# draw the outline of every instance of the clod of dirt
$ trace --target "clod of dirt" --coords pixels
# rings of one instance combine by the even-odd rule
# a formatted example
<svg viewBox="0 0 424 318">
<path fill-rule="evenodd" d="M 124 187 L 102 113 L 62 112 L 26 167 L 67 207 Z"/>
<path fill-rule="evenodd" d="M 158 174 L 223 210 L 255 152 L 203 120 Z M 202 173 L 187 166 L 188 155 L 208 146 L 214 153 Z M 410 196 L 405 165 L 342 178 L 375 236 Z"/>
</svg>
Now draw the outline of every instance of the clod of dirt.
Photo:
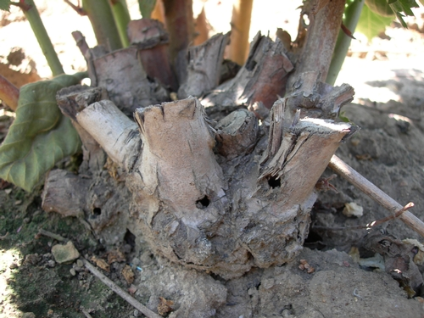
<svg viewBox="0 0 424 318">
<path fill-rule="evenodd" d="M 40 257 L 37 253 L 33 254 L 30 254 L 26 255 L 25 259 L 23 263 L 25 265 L 37 265 L 41 258 Z"/>
<path fill-rule="evenodd" d="M 51 251 L 56 262 L 60 264 L 75 260 L 79 257 L 79 253 L 76 249 L 72 241 L 70 241 L 65 245 L 58 244 L 53 246 Z"/>
</svg>

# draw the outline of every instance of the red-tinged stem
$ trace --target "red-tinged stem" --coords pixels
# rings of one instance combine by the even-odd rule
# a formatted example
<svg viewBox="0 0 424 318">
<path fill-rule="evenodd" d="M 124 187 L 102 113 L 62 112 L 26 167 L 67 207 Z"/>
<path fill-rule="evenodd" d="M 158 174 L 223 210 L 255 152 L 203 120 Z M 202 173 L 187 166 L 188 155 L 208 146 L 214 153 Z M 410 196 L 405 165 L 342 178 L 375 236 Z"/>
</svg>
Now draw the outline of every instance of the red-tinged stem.
<svg viewBox="0 0 424 318">
<path fill-rule="evenodd" d="M 163 2 L 165 11 L 165 15 L 167 30 L 169 32 L 170 44 L 169 49 L 170 51 L 171 61 L 176 69 L 179 80 L 181 82 L 186 65 L 184 65 L 185 59 L 185 51 L 193 39 L 194 33 L 194 29 L 192 5 L 192 0 L 164 0 Z"/>
</svg>

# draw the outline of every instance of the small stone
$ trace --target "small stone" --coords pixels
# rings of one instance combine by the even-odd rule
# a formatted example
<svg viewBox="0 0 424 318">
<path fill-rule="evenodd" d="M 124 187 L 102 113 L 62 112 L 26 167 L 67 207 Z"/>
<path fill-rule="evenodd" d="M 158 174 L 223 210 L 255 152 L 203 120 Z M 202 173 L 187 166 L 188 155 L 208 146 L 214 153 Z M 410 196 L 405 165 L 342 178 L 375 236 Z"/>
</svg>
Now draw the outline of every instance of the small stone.
<svg viewBox="0 0 424 318">
<path fill-rule="evenodd" d="M 22 200 L 17 200 L 16 202 L 15 200 L 15 205 L 20 205 L 22 202 Z"/>
<path fill-rule="evenodd" d="M 137 290 L 137 287 L 134 285 L 132 283 L 128 289 L 128 292 L 132 295 L 134 295 Z"/>
<path fill-rule="evenodd" d="M 72 276 L 76 276 L 76 270 L 73 268 L 70 269 L 70 273 Z"/>
<path fill-rule="evenodd" d="M 14 269 L 18 267 L 18 266 L 14 261 L 9 267 L 10 269 Z"/>
<path fill-rule="evenodd" d="M 54 312 L 52 309 L 49 309 L 47 312 L 47 316 L 52 316 Z"/>
<path fill-rule="evenodd" d="M 134 317 L 138 317 L 140 314 L 140 312 L 136 309 L 135 311 L 134 309 L 133 315 Z"/>
<path fill-rule="evenodd" d="M 133 266 L 137 266 L 140 265 L 140 261 L 141 262 L 139 258 L 135 257 L 132 259 L 132 264 Z"/>
<path fill-rule="evenodd" d="M 82 265 L 84 265 L 82 260 L 78 259 L 76 262 L 76 265 L 81 268 L 84 266 Z"/>
<path fill-rule="evenodd" d="M 356 138 L 352 138 L 351 140 L 351 144 L 354 146 L 356 146 L 360 143 L 360 139 Z"/>
<path fill-rule="evenodd" d="M 7 194 L 10 194 L 12 191 L 12 189 L 6 189 L 3 191 Z"/>
<path fill-rule="evenodd" d="M 51 268 L 55 267 L 55 261 L 53 260 L 49 260 L 47 263 L 47 267 Z"/>
<path fill-rule="evenodd" d="M 265 279 L 262 281 L 262 285 L 265 290 L 272 288 L 275 284 L 275 282 L 273 278 L 268 278 L 270 279 Z"/>
<path fill-rule="evenodd" d="M 76 249 L 71 240 L 65 245 L 57 244 L 52 247 L 52 253 L 55 260 L 59 264 L 75 260 L 76 259 L 80 256 L 78 251 Z"/>
<path fill-rule="evenodd" d="M 345 204 L 345 207 L 342 212 L 345 216 L 349 217 L 353 217 L 353 216 L 357 217 L 361 217 L 363 214 L 363 207 L 359 205 L 354 202 L 350 202 Z"/>
<path fill-rule="evenodd" d="M 34 313 L 30 312 L 25 312 L 27 313 L 23 313 L 21 317 L 24 318 L 34 318 L 36 317 Z"/>
<path fill-rule="evenodd" d="M 28 218 L 24 218 L 23 221 L 25 223 L 30 223 L 31 219 L 27 217 Z"/>
</svg>

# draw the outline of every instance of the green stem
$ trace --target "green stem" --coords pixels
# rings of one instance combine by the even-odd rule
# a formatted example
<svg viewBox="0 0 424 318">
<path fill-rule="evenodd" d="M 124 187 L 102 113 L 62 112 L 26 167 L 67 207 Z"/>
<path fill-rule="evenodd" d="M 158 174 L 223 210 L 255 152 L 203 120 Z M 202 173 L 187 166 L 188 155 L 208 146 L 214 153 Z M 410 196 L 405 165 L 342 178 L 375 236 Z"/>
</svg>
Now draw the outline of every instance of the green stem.
<svg viewBox="0 0 424 318">
<path fill-rule="evenodd" d="M 122 48 L 122 44 L 117 27 L 115 23 L 111 8 L 108 0 L 83 0 L 82 2 L 84 11 L 86 12 L 89 18 L 93 28 L 97 41 L 99 45 L 104 45 L 112 51 L 114 51 Z"/>
<path fill-rule="evenodd" d="M 49 37 L 35 5 L 33 0 L 20 0 L 19 5 L 22 9 L 35 35 L 54 77 L 60 74 L 64 73 L 63 68 L 55 51 L 52 43 Z"/>
<path fill-rule="evenodd" d="M 129 23 L 131 19 L 129 13 L 127 5 L 126 0 L 110 0 L 112 11 L 115 21 L 119 34 L 122 43 L 124 47 L 128 47 L 129 45 L 129 41 L 126 30 L 127 30 L 128 23 Z"/>
<path fill-rule="evenodd" d="M 338 75 L 341 69 L 347 54 L 351 41 L 351 37 L 348 36 L 340 29 L 337 42 L 334 50 L 332 59 L 329 71 L 326 80 L 327 84 L 333 85 L 336 81 Z M 362 10 L 365 0 L 355 0 L 349 4 L 345 11 L 345 15 L 344 24 L 352 33 L 354 32 L 358 23 Z"/>
</svg>

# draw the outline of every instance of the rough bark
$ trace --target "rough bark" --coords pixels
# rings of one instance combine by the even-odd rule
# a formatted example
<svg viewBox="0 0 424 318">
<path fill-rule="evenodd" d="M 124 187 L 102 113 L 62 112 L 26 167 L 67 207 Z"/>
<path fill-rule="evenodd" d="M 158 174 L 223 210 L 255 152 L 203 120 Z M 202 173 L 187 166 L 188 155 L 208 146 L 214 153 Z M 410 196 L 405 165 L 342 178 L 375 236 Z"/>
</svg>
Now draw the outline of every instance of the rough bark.
<svg viewBox="0 0 424 318">
<path fill-rule="evenodd" d="M 175 75 L 172 70 L 168 55 L 168 49 L 169 37 L 164 28 L 162 23 L 156 20 L 149 19 L 133 20 L 128 24 L 128 34 L 131 44 L 139 47 L 138 56 L 143 67 L 149 77 L 158 80 L 163 85 L 170 88 L 174 91 L 176 91 L 178 87 Z"/>
<path fill-rule="evenodd" d="M 126 186 L 133 194 L 130 219 L 124 227 L 148 240 L 155 252 L 165 256 L 171 260 L 192 268 L 210 270 L 226 278 L 239 276 L 254 266 L 266 267 L 290 261 L 301 248 L 309 227 L 309 212 L 316 198 L 314 186 L 341 140 L 349 131 L 349 124 L 338 124 L 318 119 L 292 119 L 283 115 L 287 100 L 279 100 L 272 110 L 270 134 L 268 138 L 266 125 L 259 126 L 256 117 L 246 110 L 240 110 L 223 119 L 213 128 L 208 125 L 202 106 L 196 99 L 190 98 L 136 110 L 135 117 L 140 131 L 134 130 L 135 124 L 119 112 L 111 101 L 99 101 L 79 111 L 75 117 L 78 123 L 91 134 L 125 174 Z M 111 214 L 108 222 L 96 224 L 96 228 L 110 227 Z M 215 156 L 214 149 L 221 155 Z"/>
<path fill-rule="evenodd" d="M 104 242 L 112 245 L 122 241 L 127 231 L 129 200 L 129 192 L 124 185 L 125 174 L 123 170 L 110 161 L 99 143 L 89 134 L 87 129 L 78 123 L 80 112 L 90 105 L 106 99 L 107 95 L 103 88 L 90 88 L 82 86 L 73 86 L 59 91 L 57 97 L 58 104 L 62 112 L 71 119 L 82 140 L 83 159 L 78 176 L 60 169 L 51 171 L 46 177 L 42 200 L 42 206 L 44 210 L 49 212 L 54 211 L 64 216 L 73 216 L 77 217 Z M 119 116 L 123 116 L 131 122 L 126 116 L 119 112 Z M 116 118 L 109 118 L 112 124 Z"/>
<path fill-rule="evenodd" d="M 235 78 L 219 86 L 201 101 L 205 107 L 216 105 L 229 106 L 245 104 L 252 105 L 256 102 L 262 102 L 267 108 L 271 108 L 272 104 L 278 99 L 278 96 L 283 96 L 285 92 L 285 85 L 289 74 L 293 69 L 293 65 L 285 53 L 287 51 L 280 40 L 274 42 L 269 38 L 258 33 L 251 44 L 248 58 L 245 64 L 240 70 Z"/>
<path fill-rule="evenodd" d="M 89 50 L 84 38 L 80 32 L 74 32 L 73 35 L 87 63 L 91 85 L 105 88 L 110 98 L 126 115 L 131 116 L 133 111 L 139 107 L 143 107 L 160 102 L 168 100 L 168 94 L 166 90 L 152 78 L 148 78 L 148 75 L 141 64 L 138 60 L 138 47 L 131 47 L 109 53 L 106 49 L 100 46 Z"/>
<path fill-rule="evenodd" d="M 352 99 L 353 89 L 347 85 L 335 88 L 321 83 L 320 71 L 295 73 L 295 78 L 289 92 L 284 97 L 288 75 L 293 69 L 293 64 L 287 56 L 287 49 L 279 39 L 275 42 L 258 34 L 254 41 L 246 64 L 241 68 L 236 77 L 220 86 L 201 103 L 221 109 L 247 104 L 251 110 L 238 109 L 217 122 L 208 118 L 202 104 L 194 97 L 160 104 L 154 101 L 152 89 L 137 96 L 135 81 L 145 89 L 145 71 L 134 61 L 137 48 L 119 51 L 91 59 L 98 84 L 107 90 L 111 101 L 89 95 L 83 91 L 69 97 L 61 110 L 82 128 L 108 156 L 107 165 L 91 176 L 89 189 L 79 205 L 87 221 L 96 233 L 113 241 L 110 235 L 120 238 L 128 231 L 148 242 L 154 252 L 186 267 L 210 271 L 227 279 L 241 276 L 253 267 L 263 268 L 288 262 L 299 253 L 308 233 L 310 218 L 309 214 L 317 196 L 315 185 L 340 143 L 351 131 L 351 125 L 321 118 L 334 118 L 341 106 Z M 190 50 L 191 61 L 187 80 L 179 95 L 201 94 L 218 83 L 225 36 Z M 58 178 L 54 174 L 46 181 L 46 199 Z M 68 209 L 46 201 L 46 206 L 69 214 Z M 135 123 L 123 114 L 134 109 Z M 126 74 L 112 74 L 132 65 Z M 137 97 L 139 102 L 131 103 Z"/>
<path fill-rule="evenodd" d="M 186 79 L 179 89 L 178 96 L 181 99 L 186 98 L 189 96 L 199 96 L 213 89 L 219 84 L 221 73 L 221 68 L 225 48 L 229 40 L 229 34 L 227 33 L 226 35 L 218 34 L 214 36 L 202 45 L 191 47 L 188 51 L 187 57 L 188 63 L 188 73 Z"/>
<path fill-rule="evenodd" d="M 327 76 L 331 61 L 338 34 L 340 30 L 346 0 L 335 0 L 331 1 L 325 0 L 314 0 L 309 2 L 311 5 L 303 9 L 304 13 L 308 14 L 310 22 L 306 37 L 306 42 L 302 49 L 297 65 L 295 73 L 292 78 L 295 82 L 301 74 L 307 72 L 318 72 L 320 81 L 325 82 Z"/>
<path fill-rule="evenodd" d="M 100 57 L 93 60 L 93 63 L 97 78 L 98 86 L 106 89 L 111 100 L 127 115 L 131 115 L 134 110 L 139 107 L 143 107 L 157 103 L 168 99 L 168 95 L 165 89 L 158 83 L 153 80 L 148 78 L 146 73 L 138 61 L 137 56 L 138 49 L 135 47 L 128 48 L 113 52 Z"/>
</svg>

